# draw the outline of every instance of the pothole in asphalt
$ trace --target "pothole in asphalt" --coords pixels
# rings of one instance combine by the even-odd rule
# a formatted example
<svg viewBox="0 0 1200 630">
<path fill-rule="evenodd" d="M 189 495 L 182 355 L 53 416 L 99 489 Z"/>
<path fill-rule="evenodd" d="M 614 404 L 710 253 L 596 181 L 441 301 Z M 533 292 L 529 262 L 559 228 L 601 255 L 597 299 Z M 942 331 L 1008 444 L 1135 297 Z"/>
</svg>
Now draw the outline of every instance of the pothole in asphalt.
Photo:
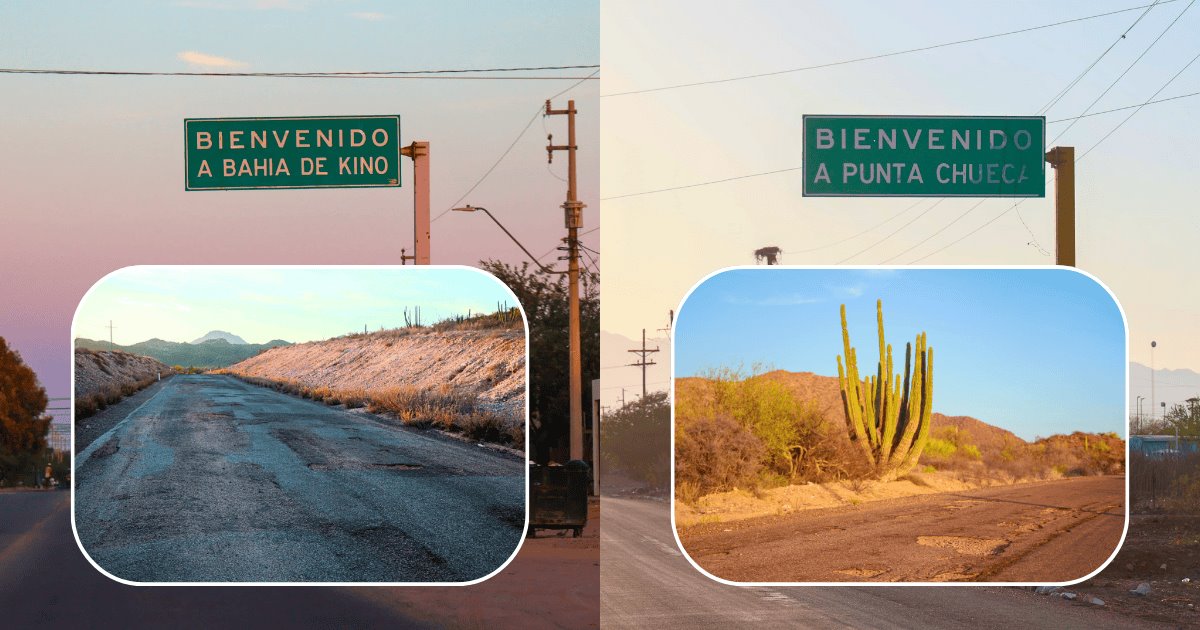
<svg viewBox="0 0 1200 630">
<path fill-rule="evenodd" d="M 197 422 L 227 421 L 233 419 L 233 415 L 228 413 L 200 412 L 186 414 L 185 420 Z"/>
<path fill-rule="evenodd" d="M 116 453 L 119 449 L 119 438 L 112 438 L 94 451 L 91 457 L 102 458 L 110 456 Z"/>
<path fill-rule="evenodd" d="M 993 556 L 998 554 L 1008 547 L 1010 542 L 1004 539 L 966 537 L 960 536 L 918 536 L 917 541 L 920 545 L 938 548 L 950 549 L 960 554 L 979 556 Z"/>
<path fill-rule="evenodd" d="M 319 471 L 342 470 L 383 470 L 404 471 L 419 470 L 423 468 L 420 464 L 400 463 L 381 463 L 359 462 L 345 462 L 343 463 L 312 463 L 308 464 L 308 469 Z"/>
</svg>

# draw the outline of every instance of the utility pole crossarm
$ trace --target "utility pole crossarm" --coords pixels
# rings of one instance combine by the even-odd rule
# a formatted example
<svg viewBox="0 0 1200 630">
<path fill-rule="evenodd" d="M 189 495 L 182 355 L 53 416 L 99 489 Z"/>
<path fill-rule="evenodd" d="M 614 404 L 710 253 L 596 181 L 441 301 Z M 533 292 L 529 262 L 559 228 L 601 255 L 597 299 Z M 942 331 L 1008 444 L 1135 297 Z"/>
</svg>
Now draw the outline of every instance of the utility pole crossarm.
<svg viewBox="0 0 1200 630">
<path fill-rule="evenodd" d="M 649 349 L 646 345 L 646 332 L 643 328 L 642 335 L 642 344 L 641 348 L 627 350 L 627 352 L 639 354 L 641 360 L 627 365 L 642 368 L 642 398 L 644 399 L 647 394 L 647 389 L 646 368 L 651 365 L 657 365 L 656 362 L 647 359 L 648 355 L 661 351 L 657 346 Z"/>
</svg>

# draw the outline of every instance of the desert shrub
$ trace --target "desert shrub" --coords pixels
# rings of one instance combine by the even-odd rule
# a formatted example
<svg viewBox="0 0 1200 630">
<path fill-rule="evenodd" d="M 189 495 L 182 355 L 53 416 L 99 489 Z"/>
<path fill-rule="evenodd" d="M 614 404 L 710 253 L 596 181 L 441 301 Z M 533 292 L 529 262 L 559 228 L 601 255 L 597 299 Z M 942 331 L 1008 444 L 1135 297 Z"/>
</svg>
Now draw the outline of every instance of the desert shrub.
<svg viewBox="0 0 1200 630">
<path fill-rule="evenodd" d="M 930 460 L 945 460 L 953 456 L 958 450 L 954 443 L 950 441 L 938 438 L 929 438 L 922 456 Z"/>
<path fill-rule="evenodd" d="M 941 470 L 950 470 L 965 471 L 977 468 L 976 464 L 982 460 L 982 454 L 978 446 L 972 443 L 970 433 L 953 426 L 944 426 L 933 431 L 919 460 L 920 463 L 932 465 Z"/>
<path fill-rule="evenodd" d="M 761 441 L 765 451 L 764 467 L 766 471 L 784 475 L 790 480 L 822 481 L 845 476 L 847 459 L 839 451 L 838 443 L 829 437 L 826 417 L 813 402 L 799 400 L 784 383 L 757 374 L 762 370 L 756 366 L 748 379 L 738 370 L 717 370 L 707 375 L 714 384 L 713 412 L 727 415 L 749 430 Z"/>
<path fill-rule="evenodd" d="M 767 451 L 761 439 L 750 430 L 728 415 L 719 415 L 695 420 L 676 429 L 676 484 L 691 484 L 699 496 L 742 486 L 753 486 L 756 477 L 762 468 L 762 461 Z"/>
</svg>

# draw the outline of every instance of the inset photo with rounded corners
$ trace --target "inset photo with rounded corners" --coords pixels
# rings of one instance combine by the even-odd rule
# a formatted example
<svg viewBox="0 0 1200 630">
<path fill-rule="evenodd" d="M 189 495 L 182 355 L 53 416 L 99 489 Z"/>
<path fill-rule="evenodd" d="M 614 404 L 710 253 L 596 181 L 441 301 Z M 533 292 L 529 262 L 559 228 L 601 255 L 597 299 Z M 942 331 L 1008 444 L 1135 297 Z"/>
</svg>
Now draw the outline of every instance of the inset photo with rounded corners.
<svg viewBox="0 0 1200 630">
<path fill-rule="evenodd" d="M 1126 438 L 1127 332 L 1122 310 L 1109 291 L 1089 275 L 1068 268 L 760 268 L 725 269 L 697 285 L 681 305 L 674 336 L 674 523 L 680 545 L 694 565 L 714 578 L 735 583 L 1065 583 L 1083 579 L 1108 564 L 1122 542 L 1127 522 Z"/>
<path fill-rule="evenodd" d="M 74 420 L 73 517 L 79 545 L 95 566 L 113 578 L 132 583 L 465 583 L 489 577 L 515 556 L 526 528 L 527 327 L 514 293 L 489 273 L 466 267 L 261 267 L 143 266 L 120 269 L 90 288 L 74 317 Z"/>
</svg>

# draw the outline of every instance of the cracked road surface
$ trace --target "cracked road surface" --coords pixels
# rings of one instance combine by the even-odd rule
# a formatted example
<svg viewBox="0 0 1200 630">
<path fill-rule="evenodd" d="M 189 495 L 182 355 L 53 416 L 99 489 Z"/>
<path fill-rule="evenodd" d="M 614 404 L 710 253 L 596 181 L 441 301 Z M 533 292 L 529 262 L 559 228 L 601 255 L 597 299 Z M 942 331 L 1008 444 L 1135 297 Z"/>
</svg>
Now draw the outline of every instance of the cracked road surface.
<svg viewBox="0 0 1200 630">
<path fill-rule="evenodd" d="M 673 541 L 668 502 L 604 496 L 601 503 L 605 521 L 601 531 L 601 615 L 604 628 L 653 628 L 657 630 L 746 627 L 765 628 L 919 628 L 923 630 L 1042 628 L 1096 630 L 1176 627 L 1127 617 L 1081 602 L 1069 602 L 1056 597 L 1034 595 L 1029 590 L 1002 587 L 822 586 L 775 587 L 742 587 L 725 585 L 706 577 L 689 564 Z"/>
<path fill-rule="evenodd" d="M 483 577 L 504 563 L 520 543 L 524 520 L 524 466 L 521 460 L 473 445 L 390 425 L 363 413 L 349 412 L 214 374 L 171 377 L 150 399 L 77 455 L 75 524 L 82 546 L 96 563 L 117 577 L 137 582 L 206 581 L 277 582 L 457 582 Z"/>
<path fill-rule="evenodd" d="M 1124 476 L 1076 478 L 891 499 L 844 507 L 798 511 L 794 514 L 699 525 L 680 530 L 680 539 L 692 559 L 714 575 L 736 582 L 928 581 L 1061 582 L 1081 579 L 1102 565 L 1116 549 L 1124 530 Z"/>
</svg>

